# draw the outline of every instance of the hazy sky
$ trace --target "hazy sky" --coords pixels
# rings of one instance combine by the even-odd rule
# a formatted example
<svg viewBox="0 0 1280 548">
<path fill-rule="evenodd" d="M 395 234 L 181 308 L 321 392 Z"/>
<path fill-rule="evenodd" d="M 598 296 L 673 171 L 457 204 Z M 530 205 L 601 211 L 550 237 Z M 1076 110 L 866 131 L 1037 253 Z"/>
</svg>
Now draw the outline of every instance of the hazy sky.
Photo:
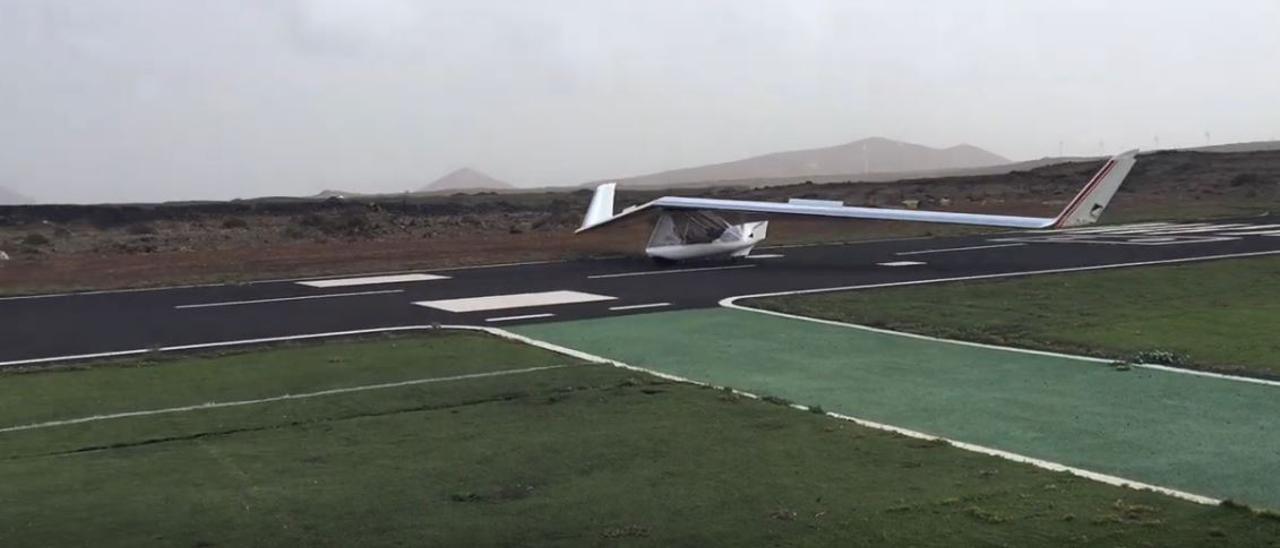
<svg viewBox="0 0 1280 548">
<path fill-rule="evenodd" d="M 1133 147 L 1199 145 L 1207 129 L 1216 143 L 1280 138 L 1280 1 L 1074 0 L 1067 2 L 1012 0 L 648 0 L 514 1 L 299 0 L 1 0 L 0 5 L 0 184 L 45 201 L 128 201 L 313 193 L 331 187 L 364 191 L 396 191 L 418 186 L 458 167 L 469 166 L 520 185 L 567 184 L 882 136 L 942 147 L 967 142 L 1018 160 L 1057 154 L 1060 140 L 1070 155 Z"/>
</svg>

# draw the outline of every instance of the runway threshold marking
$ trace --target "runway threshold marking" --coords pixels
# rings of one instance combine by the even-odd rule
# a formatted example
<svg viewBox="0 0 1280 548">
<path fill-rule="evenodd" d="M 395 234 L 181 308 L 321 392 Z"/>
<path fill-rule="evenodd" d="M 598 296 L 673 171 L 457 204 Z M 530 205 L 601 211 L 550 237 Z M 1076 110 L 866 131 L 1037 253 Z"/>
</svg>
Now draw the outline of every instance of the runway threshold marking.
<svg viewBox="0 0 1280 548">
<path fill-rule="evenodd" d="M 757 267 L 759 265 L 753 264 L 739 265 L 712 267 L 706 267 L 662 270 L 644 271 L 621 273 L 592 275 L 586 277 L 589 279 L 599 279 L 640 276 L 683 273 L 709 271 L 740 269 Z"/>
<path fill-rule="evenodd" d="M 393 290 L 383 290 L 356 292 L 276 298 L 236 301 L 190 304 L 173 306 L 177 310 L 235 306 L 309 300 L 352 297 L 404 293 L 403 288 Z"/>
<path fill-rule="evenodd" d="M 1023 246 L 1027 244 L 1023 243 L 1008 243 L 1006 244 L 1001 244 L 947 248 L 919 250 L 915 251 L 898 252 L 894 255 L 906 256 L 913 255 L 954 252 L 976 250 L 999 248 Z"/>
<path fill-rule="evenodd" d="M 238 400 L 223 402 L 211 402 L 188 406 L 116 413 L 6 427 L 0 428 L 0 434 L 116 419 L 178 413 L 202 410 L 244 406 L 276 402 L 281 401 L 306 399 L 332 395 L 345 394 L 410 386 L 530 373 L 571 367 L 575 365 L 555 365 L 440 377 L 433 377 L 332 389 L 306 393 L 284 395 L 247 400 Z"/>
<path fill-rule="evenodd" d="M 295 284 L 316 288 L 348 287 L 353 286 L 413 282 L 449 279 L 449 276 L 421 273 L 406 274 L 330 279 L 299 281 Z"/>
<path fill-rule="evenodd" d="M 542 313 L 538 314 L 534 314 L 511 316 L 488 318 L 484 320 L 487 322 L 501 322 L 534 319 L 554 317 L 555 313 Z"/>
<path fill-rule="evenodd" d="M 672 304 L 668 302 L 661 302 L 657 303 L 640 304 L 609 307 L 608 310 L 613 311 L 621 311 L 643 309 L 666 307 Z"/>
<path fill-rule="evenodd" d="M 617 297 L 569 290 L 550 291 L 499 295 L 414 302 L 413 305 L 458 313 L 530 307 L 581 303 L 613 300 Z"/>
<path fill-rule="evenodd" d="M 878 266 L 895 267 L 917 266 L 927 264 L 926 262 L 916 261 L 893 261 L 889 262 L 876 263 Z"/>
</svg>

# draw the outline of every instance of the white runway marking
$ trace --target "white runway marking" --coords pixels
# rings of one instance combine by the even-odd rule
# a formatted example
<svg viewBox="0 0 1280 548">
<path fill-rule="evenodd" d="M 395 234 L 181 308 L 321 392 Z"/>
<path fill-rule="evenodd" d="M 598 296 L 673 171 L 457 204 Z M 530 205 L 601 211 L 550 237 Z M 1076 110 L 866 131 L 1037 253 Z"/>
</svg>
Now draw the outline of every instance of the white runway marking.
<svg viewBox="0 0 1280 548">
<path fill-rule="evenodd" d="M 713 267 L 708 267 L 646 271 L 611 274 L 592 275 L 587 277 L 589 279 L 598 279 L 639 276 L 694 272 L 724 270 L 751 268 L 758 266 L 754 264 L 748 264 L 746 265 L 740 265 Z"/>
<path fill-rule="evenodd" d="M 449 279 L 448 276 L 420 273 L 407 274 L 349 278 L 300 281 L 296 284 L 316 288 L 327 288 L 396 283 L 427 281 Z"/>
<path fill-rule="evenodd" d="M 488 318 L 484 321 L 488 322 L 500 322 L 533 319 L 552 317 L 556 315 L 552 313 L 541 313 L 539 314 L 535 314 L 512 316 Z"/>
<path fill-rule="evenodd" d="M 1001 244 L 974 246 L 951 248 L 931 249 L 915 251 L 899 252 L 894 254 L 899 256 L 952 252 L 987 249 L 1022 246 L 1026 244 L 1023 243 L 1010 243 L 1006 244 Z"/>
<path fill-rule="evenodd" d="M 665 307 L 670 306 L 672 303 L 666 302 L 643 304 L 608 307 L 608 310 L 613 311 L 620 311 L 641 309 Z"/>
<path fill-rule="evenodd" d="M 894 261 L 890 262 L 877 263 L 878 266 L 895 267 L 915 266 L 927 264 L 928 263 L 917 261 Z"/>
<path fill-rule="evenodd" d="M 376 295 L 403 293 L 404 289 L 385 290 L 331 294 L 251 300 L 178 305 L 173 308 L 177 309 L 191 309 L 234 306 L 308 300 Z"/>
<path fill-rule="evenodd" d="M 1150 222 L 1146 223 L 1139 223 L 1119 225 L 1106 225 L 1097 227 L 1075 228 L 1038 231 L 1031 232 L 1053 232 L 1078 234 L 1105 233 L 1139 231 L 1168 226 L 1172 224 L 1168 222 Z"/>
<path fill-rule="evenodd" d="M 573 367 L 569 365 L 555 365 L 490 372 L 418 379 L 334 389 L 298 394 L 287 394 L 279 396 L 255 399 L 223 402 L 212 402 L 189 406 L 117 413 L 76 418 L 0 428 L 0 433 L 5 433 L 87 423 L 115 419 L 187 412 L 201 410 L 244 406 L 290 400 L 299 400 L 331 395 L 343 394 L 427 384 L 519 374 Z"/>
<path fill-rule="evenodd" d="M 1229 232 L 1223 232 L 1222 235 L 1233 236 L 1243 236 L 1258 235 L 1271 236 L 1280 235 L 1280 224 L 1268 224 L 1264 225 L 1254 225 L 1250 226 L 1246 229 L 1240 229 L 1239 231 L 1233 230 Z"/>
<path fill-rule="evenodd" d="M 1217 232 L 1225 230 L 1241 230 L 1251 226 L 1247 224 L 1211 224 L 1206 226 L 1177 226 L 1143 231 L 1141 234 L 1157 236 L 1164 235 L 1193 234 L 1207 232 Z"/>
<path fill-rule="evenodd" d="M 759 254 L 757 255 L 748 255 L 745 259 L 771 259 L 782 258 L 786 256 L 782 254 Z"/>
<path fill-rule="evenodd" d="M 617 297 L 567 290 L 552 291 L 452 299 L 414 302 L 415 305 L 457 313 L 568 304 L 613 300 Z"/>
</svg>

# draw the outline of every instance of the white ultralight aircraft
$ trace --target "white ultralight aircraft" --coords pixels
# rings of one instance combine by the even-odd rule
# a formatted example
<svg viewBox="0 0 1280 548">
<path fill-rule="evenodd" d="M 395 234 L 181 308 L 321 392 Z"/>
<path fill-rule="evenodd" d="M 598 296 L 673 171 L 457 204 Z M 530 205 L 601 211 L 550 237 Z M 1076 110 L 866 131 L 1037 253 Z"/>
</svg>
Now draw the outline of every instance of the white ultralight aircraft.
<svg viewBox="0 0 1280 548">
<path fill-rule="evenodd" d="M 666 196 L 613 213 L 616 183 L 605 183 L 596 188 L 582 225 L 575 233 L 592 230 L 651 211 L 659 214 L 645 250 L 647 255 L 657 261 L 673 261 L 717 257 L 745 257 L 766 237 L 768 220 L 732 223 L 721 216 L 720 211 L 737 214 L 739 219 L 746 216 L 784 215 L 957 224 L 1024 229 L 1057 229 L 1082 226 L 1095 223 L 1135 163 L 1136 149 L 1110 158 L 1056 217 L 1031 217 L 845 206 L 841 201 L 791 199 L 786 203 Z"/>
</svg>

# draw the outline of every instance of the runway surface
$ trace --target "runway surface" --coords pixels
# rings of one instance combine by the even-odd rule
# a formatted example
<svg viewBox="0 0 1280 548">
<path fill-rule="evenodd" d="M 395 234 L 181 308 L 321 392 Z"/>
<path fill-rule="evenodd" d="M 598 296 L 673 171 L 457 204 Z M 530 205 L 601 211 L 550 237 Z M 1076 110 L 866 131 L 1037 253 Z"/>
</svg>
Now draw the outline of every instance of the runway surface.
<svg viewBox="0 0 1280 548">
<path fill-rule="evenodd" d="M 1138 266 L 1280 253 L 1280 216 L 1198 223 L 1148 223 L 1091 227 L 1061 231 L 1009 232 L 980 236 L 896 240 L 837 245 L 761 248 L 753 258 L 731 263 L 709 262 L 660 267 L 641 258 L 529 264 L 249 283 L 230 285 L 0 298 L 0 366 L 14 366 L 36 360 L 179 345 L 435 323 L 503 326 L 717 306 L 721 298 L 797 290 L 899 283 L 917 283 L 1122 265 Z"/>
</svg>

